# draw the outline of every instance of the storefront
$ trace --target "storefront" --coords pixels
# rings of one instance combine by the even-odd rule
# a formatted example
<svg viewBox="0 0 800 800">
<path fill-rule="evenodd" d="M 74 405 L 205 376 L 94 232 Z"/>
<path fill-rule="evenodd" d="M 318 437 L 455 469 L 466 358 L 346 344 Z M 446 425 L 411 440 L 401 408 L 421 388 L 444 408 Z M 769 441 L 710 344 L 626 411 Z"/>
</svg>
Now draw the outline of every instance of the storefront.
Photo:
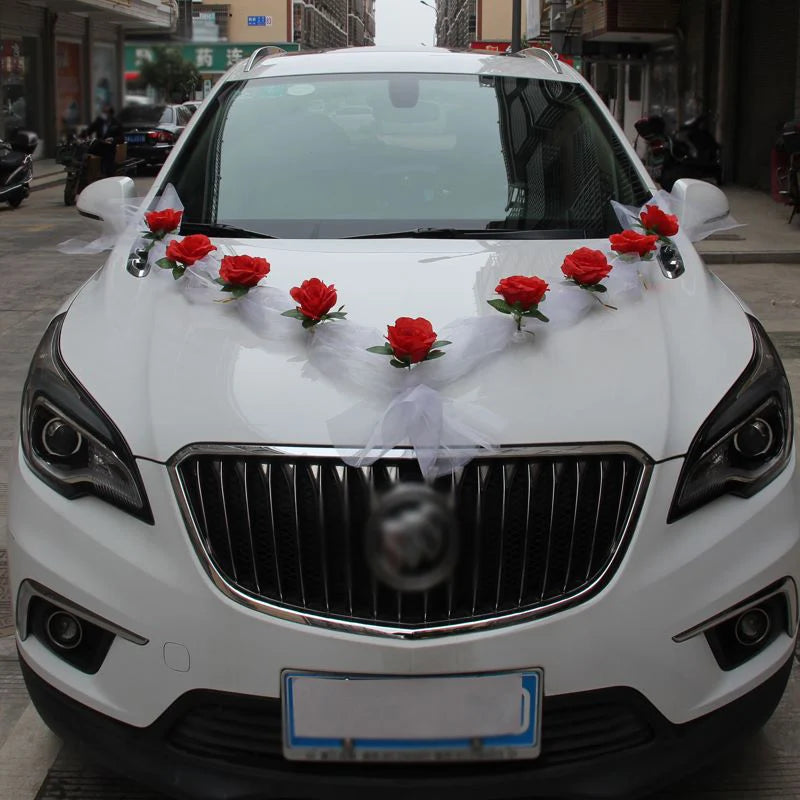
<svg viewBox="0 0 800 800">
<path fill-rule="evenodd" d="M 46 9 L 38 0 L 0 0 L 0 137 L 6 137 L 21 129 L 34 130 L 42 141 L 36 156 L 53 156 L 57 141 L 65 134 L 88 124 L 99 112 L 103 104 L 121 105 L 123 90 L 123 56 L 125 29 L 130 27 L 168 32 L 178 19 L 175 2 L 159 4 L 146 0 L 48 0 Z"/>
<path fill-rule="evenodd" d="M 219 78 L 232 66 L 239 61 L 247 58 L 260 47 L 271 45 L 279 47 L 288 52 L 299 51 L 299 45 L 295 43 L 280 42 L 264 43 L 239 43 L 235 42 L 213 43 L 200 42 L 191 44 L 177 44 L 168 46 L 180 50 L 184 59 L 194 64 L 200 74 L 202 84 L 198 88 L 198 99 L 202 98 Z M 156 48 L 161 46 L 152 42 L 128 42 L 125 46 L 125 76 L 128 83 L 128 88 L 137 87 L 139 72 L 142 63 L 153 59 Z"/>
</svg>

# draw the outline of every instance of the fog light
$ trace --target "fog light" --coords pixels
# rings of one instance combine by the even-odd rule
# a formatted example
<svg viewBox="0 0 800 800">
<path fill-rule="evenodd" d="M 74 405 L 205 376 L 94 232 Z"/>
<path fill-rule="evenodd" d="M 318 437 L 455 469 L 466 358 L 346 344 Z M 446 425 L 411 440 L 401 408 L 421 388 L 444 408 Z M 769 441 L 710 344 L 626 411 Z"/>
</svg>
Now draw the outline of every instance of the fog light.
<svg viewBox="0 0 800 800">
<path fill-rule="evenodd" d="M 759 417 L 748 422 L 735 434 L 733 442 L 738 453 L 747 458 L 756 458 L 769 452 L 774 440 L 774 434 L 768 422 Z"/>
<path fill-rule="evenodd" d="M 59 417 L 54 417 L 45 424 L 41 433 L 41 441 L 45 451 L 50 455 L 60 458 L 67 458 L 78 452 L 83 442 L 83 437 L 76 429 Z"/>
<path fill-rule="evenodd" d="M 62 611 L 56 611 L 47 618 L 46 625 L 47 634 L 51 642 L 57 647 L 63 650 L 72 650 L 80 644 L 83 638 L 82 626 L 77 617 Z"/>
<path fill-rule="evenodd" d="M 770 616 L 766 611 L 760 608 L 752 608 L 740 615 L 737 620 L 735 628 L 735 634 L 737 641 L 741 644 L 749 647 L 757 645 L 763 641 L 769 634 L 771 626 Z"/>
</svg>

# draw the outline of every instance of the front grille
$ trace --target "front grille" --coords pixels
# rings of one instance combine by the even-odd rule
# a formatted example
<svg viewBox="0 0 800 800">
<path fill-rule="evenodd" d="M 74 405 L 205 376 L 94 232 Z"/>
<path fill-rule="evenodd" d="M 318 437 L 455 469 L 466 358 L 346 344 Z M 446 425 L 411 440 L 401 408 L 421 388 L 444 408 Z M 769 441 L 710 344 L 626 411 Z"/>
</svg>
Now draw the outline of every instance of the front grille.
<svg viewBox="0 0 800 800">
<path fill-rule="evenodd" d="M 653 739 L 654 731 L 640 707 L 640 698 L 630 690 L 615 689 L 544 698 L 542 716 L 542 753 L 536 765 L 547 766 L 576 762 L 630 749 L 645 744 Z M 279 700 L 235 695 L 218 695 L 208 692 L 197 696 L 197 704 L 187 709 L 169 730 L 167 740 L 172 747 L 191 756 L 218 759 L 227 763 L 246 766 L 263 766 L 265 760 L 282 756 L 281 704 Z"/>
<path fill-rule="evenodd" d="M 338 458 L 292 455 L 249 455 L 244 451 L 230 454 L 194 453 L 180 461 L 176 471 L 197 545 L 226 584 L 258 600 L 317 616 L 397 627 L 426 628 L 507 615 L 559 603 L 583 593 L 609 571 L 634 524 L 645 475 L 645 461 L 625 452 L 561 456 L 513 456 L 476 459 L 454 474 L 435 480 L 433 488 L 449 496 L 459 528 L 459 558 L 450 580 L 425 592 L 396 591 L 375 580 L 364 555 L 364 532 L 374 498 L 398 482 L 423 480 L 416 461 L 406 458 L 384 459 L 364 468 L 346 467 Z"/>
</svg>

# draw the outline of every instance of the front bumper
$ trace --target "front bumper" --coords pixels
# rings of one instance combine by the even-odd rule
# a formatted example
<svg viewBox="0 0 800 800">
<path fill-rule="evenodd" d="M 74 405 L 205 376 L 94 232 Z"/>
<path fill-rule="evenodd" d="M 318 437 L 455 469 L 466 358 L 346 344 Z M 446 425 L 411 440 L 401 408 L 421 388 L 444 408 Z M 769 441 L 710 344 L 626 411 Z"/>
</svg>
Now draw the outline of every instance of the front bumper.
<svg viewBox="0 0 800 800">
<path fill-rule="evenodd" d="M 34 581 L 146 641 L 144 645 L 117 635 L 96 675 L 85 674 L 66 663 L 31 635 L 19 643 L 21 655 L 40 684 L 51 687 L 59 707 L 71 709 L 52 721 L 54 726 L 82 727 L 63 718 L 98 712 L 130 734 L 155 728 L 179 699 L 196 690 L 278 699 L 282 669 L 371 674 L 416 675 L 492 672 L 536 666 L 544 670 L 545 704 L 573 695 L 621 687 L 647 702 L 646 718 L 681 736 L 686 727 L 768 685 L 778 701 L 793 650 L 793 635 L 781 634 L 755 656 L 732 671 L 721 671 L 703 634 L 678 643 L 672 639 L 787 577 L 800 584 L 800 556 L 795 461 L 771 484 L 751 499 L 722 498 L 668 527 L 665 522 L 682 461 L 677 459 L 656 465 L 635 535 L 618 571 L 602 592 L 579 606 L 529 623 L 440 638 L 409 640 L 360 635 L 286 621 L 247 609 L 221 594 L 200 565 L 189 539 L 164 466 L 144 459 L 137 462 L 157 522 L 153 528 L 91 497 L 70 501 L 60 497 L 33 475 L 19 456 L 12 466 L 9 529 L 13 597 L 24 580 Z M 328 775 L 321 766 L 293 766 L 279 757 L 257 773 L 274 794 L 299 792 L 299 776 Z M 510 796 L 543 768 L 489 766 L 480 784 L 482 796 Z M 370 767 L 331 772 L 345 776 L 341 791 L 353 791 L 373 774 Z M 713 729 L 723 741 L 742 728 L 719 711 L 724 723 Z M 422 771 L 439 794 L 455 783 Z M 565 774 L 582 771 L 573 764 L 553 767 L 562 787 Z M 462 767 L 444 767 L 441 776 L 478 775 Z M 252 797 L 252 784 L 245 780 L 231 797 Z M 682 755 L 669 769 L 680 770 L 695 762 Z M 172 656 L 176 646 L 185 656 L 178 665 Z M 579 781 L 574 797 L 591 785 Z M 304 792 L 317 796 L 317 788 L 306 784 Z M 622 756 L 602 759 L 607 768 Z M 754 716 L 753 728 L 768 717 Z M 44 708 L 49 694 L 38 692 Z"/>
<path fill-rule="evenodd" d="M 543 710 L 543 754 L 537 761 L 425 766 L 323 765 L 285 761 L 280 755 L 280 705 L 276 700 L 200 691 L 180 697 L 155 723 L 143 729 L 124 724 L 84 707 L 42 680 L 23 660 L 22 666 L 27 688 L 42 718 L 60 736 L 78 746 L 91 759 L 173 796 L 190 800 L 250 800 L 272 797 L 313 797 L 328 800 L 370 800 L 379 795 L 386 800 L 406 800 L 412 796 L 421 800 L 482 800 L 486 798 L 635 798 L 654 786 L 670 784 L 676 777 L 696 770 L 760 728 L 769 718 L 782 696 L 794 660 L 790 657 L 777 673 L 748 694 L 721 709 L 689 723 L 674 726 L 633 690 L 611 689 L 545 699 Z M 559 746 L 571 740 L 573 747 Z"/>
</svg>

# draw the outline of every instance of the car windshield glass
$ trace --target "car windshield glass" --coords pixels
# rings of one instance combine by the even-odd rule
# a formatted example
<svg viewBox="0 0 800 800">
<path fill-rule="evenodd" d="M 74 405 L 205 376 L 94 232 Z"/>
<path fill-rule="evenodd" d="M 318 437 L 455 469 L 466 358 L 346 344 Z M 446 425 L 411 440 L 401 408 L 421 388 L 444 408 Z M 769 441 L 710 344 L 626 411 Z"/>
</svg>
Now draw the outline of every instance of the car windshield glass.
<svg viewBox="0 0 800 800">
<path fill-rule="evenodd" d="M 497 76 L 398 73 L 321 75 L 258 79 L 231 85 L 207 104 L 203 127 L 197 127 L 165 180 L 174 184 L 185 205 L 184 221 L 198 223 L 219 222 L 280 237 L 313 238 L 360 236 L 426 228 L 467 229 L 474 238 L 491 238 L 491 230 L 583 231 L 588 237 L 604 237 L 620 229 L 610 201 L 640 206 L 650 195 L 608 121 L 582 87 L 568 82 Z"/>
<path fill-rule="evenodd" d="M 164 113 L 170 109 L 162 105 L 158 106 L 133 105 L 123 108 L 119 113 L 118 118 L 121 124 L 129 125 L 136 124 L 154 125 L 161 121 Z"/>
</svg>

